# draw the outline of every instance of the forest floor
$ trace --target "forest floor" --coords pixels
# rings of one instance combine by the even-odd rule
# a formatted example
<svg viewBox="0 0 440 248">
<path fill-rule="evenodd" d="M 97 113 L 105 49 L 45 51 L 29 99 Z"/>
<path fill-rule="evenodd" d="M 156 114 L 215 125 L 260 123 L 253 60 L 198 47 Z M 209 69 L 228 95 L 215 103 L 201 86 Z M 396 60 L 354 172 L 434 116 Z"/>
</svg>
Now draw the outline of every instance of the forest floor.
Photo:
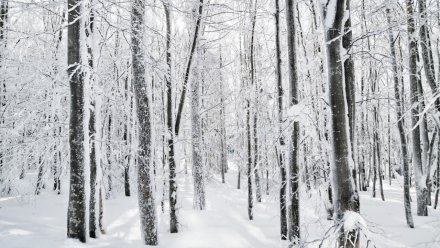
<svg viewBox="0 0 440 248">
<path fill-rule="evenodd" d="M 237 174 L 231 170 L 227 175 L 227 183 L 223 184 L 216 178 L 211 178 L 207 184 L 206 194 L 207 207 L 205 211 L 192 211 L 192 183 L 191 174 L 180 175 L 178 200 L 180 228 L 179 234 L 169 234 L 168 229 L 168 215 L 158 207 L 157 211 L 159 220 L 159 237 L 160 247 L 185 248 L 211 247 L 226 248 L 258 248 L 285 247 L 286 243 L 279 240 L 279 208 L 277 197 L 278 193 L 275 186 L 268 196 L 263 189 L 263 201 L 259 203 L 254 202 L 254 221 L 249 221 L 247 215 L 247 193 L 245 176 L 243 177 L 241 190 L 236 189 Z M 0 248 L 21 248 L 40 247 L 44 248 L 61 247 L 65 248 L 88 247 L 142 247 L 138 209 L 137 197 L 118 197 L 105 201 L 105 223 L 107 234 L 98 239 L 90 240 L 85 244 L 66 239 L 67 192 L 61 195 L 46 193 L 36 197 L 20 197 L 0 198 Z M 398 180 L 394 180 L 391 187 L 384 182 L 385 203 L 380 198 L 380 194 L 373 199 L 370 192 L 361 192 L 361 214 L 367 224 L 368 230 L 361 234 L 362 244 L 367 245 L 367 234 L 369 247 L 440 247 L 440 209 L 434 210 L 430 207 L 428 217 L 419 217 L 415 215 L 415 202 L 413 202 L 415 229 L 406 227 L 402 199 L 402 190 Z M 331 236 L 333 222 L 326 219 L 325 209 L 317 198 L 309 198 L 305 192 L 301 196 L 301 234 L 305 242 L 305 247 L 319 247 L 322 238 L 326 234 Z M 322 247 L 329 247 L 328 239 L 322 243 Z M 155 199 L 159 205 L 159 199 Z"/>
</svg>

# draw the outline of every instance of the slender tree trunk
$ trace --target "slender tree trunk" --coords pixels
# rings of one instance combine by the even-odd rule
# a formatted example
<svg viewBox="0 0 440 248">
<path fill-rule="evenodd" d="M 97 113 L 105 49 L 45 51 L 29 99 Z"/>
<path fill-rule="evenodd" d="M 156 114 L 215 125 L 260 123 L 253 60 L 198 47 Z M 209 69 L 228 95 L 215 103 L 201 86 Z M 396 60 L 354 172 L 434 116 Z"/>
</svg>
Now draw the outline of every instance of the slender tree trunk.
<svg viewBox="0 0 440 248">
<path fill-rule="evenodd" d="M 194 34 L 191 46 L 191 48 L 188 61 L 185 72 L 184 78 L 183 87 L 179 103 L 176 117 L 175 128 L 175 133 L 178 137 L 183 107 L 186 95 L 187 85 L 191 69 L 191 65 L 193 60 L 194 53 L 196 49 L 198 37 L 199 35 L 199 30 L 201 26 L 201 23 L 203 11 L 204 0 L 199 0 L 199 5 Z M 170 0 L 165 0 L 168 1 Z"/>
<path fill-rule="evenodd" d="M 89 236 L 92 238 L 98 238 L 97 231 L 98 227 L 97 216 L 98 213 L 97 208 L 97 167 L 96 144 L 95 139 L 96 141 L 95 115 L 96 113 L 94 108 L 96 104 L 91 103 L 90 115 L 89 124 L 90 146 L 90 187 L 89 210 Z"/>
<path fill-rule="evenodd" d="M 85 243 L 87 234 L 86 235 L 87 225 L 86 217 L 85 166 L 85 149 L 84 144 L 85 138 L 84 127 L 85 123 L 84 88 L 84 77 L 80 67 L 81 63 L 80 52 L 81 14 L 81 5 L 79 0 L 68 0 L 68 32 L 67 36 L 68 42 L 67 46 L 68 60 L 68 71 L 71 95 L 70 118 L 69 128 L 70 160 L 70 182 L 69 201 L 67 217 L 67 234 L 68 238 L 77 239 Z"/>
<path fill-rule="evenodd" d="M 131 140 L 129 132 L 131 131 L 129 127 L 130 123 L 132 123 L 132 119 L 131 115 L 132 111 L 132 100 L 130 94 L 129 96 L 129 91 L 131 94 L 131 88 L 129 85 L 128 80 L 128 76 L 125 80 L 125 102 L 129 102 L 129 113 L 127 117 L 126 115 L 126 120 L 129 124 L 124 124 L 124 132 L 123 137 L 125 148 L 129 150 L 127 151 L 126 149 L 126 154 L 124 160 L 125 164 L 124 165 L 124 192 L 126 197 L 127 197 L 131 196 L 130 187 L 130 166 L 132 158 Z"/>
<path fill-rule="evenodd" d="M 292 246 L 300 243 L 300 231 L 299 190 L 299 178 L 298 155 L 299 145 L 298 140 L 300 131 L 299 126 L 299 122 L 295 120 L 293 124 L 293 129 L 291 135 L 291 143 L 289 147 L 290 158 L 289 163 L 289 188 L 290 192 L 289 196 L 289 216 L 288 221 L 289 231 L 288 235 L 291 247 Z M 298 90 L 298 84 L 296 52 L 296 33 L 294 13 L 295 0 L 286 0 L 286 13 L 287 33 L 288 55 L 288 69 L 290 93 L 289 100 L 289 106 L 292 107 L 298 104 L 299 99 Z"/>
<path fill-rule="evenodd" d="M 222 178 L 222 183 L 225 183 L 225 174 L 227 171 L 228 164 L 227 159 L 227 146 L 226 142 L 227 138 L 225 122 L 225 114 L 224 89 L 223 85 L 224 85 L 222 74 L 222 69 L 223 65 L 222 61 L 221 48 L 220 51 L 220 66 L 219 64 L 220 70 L 220 139 L 221 145 L 220 149 L 221 154 L 220 155 L 221 157 L 220 162 Z"/>
<path fill-rule="evenodd" d="M 254 159 L 253 163 L 254 173 L 255 186 L 256 190 L 256 198 L 257 202 L 262 202 L 261 189 L 260 177 L 259 173 L 260 157 L 258 146 L 258 82 L 253 82 L 255 86 L 255 108 L 256 110 L 254 114 L 253 132 L 254 142 Z"/>
<path fill-rule="evenodd" d="M 205 197 L 204 174 L 204 169 L 202 155 L 201 132 L 200 103 L 200 95 L 199 97 L 200 89 L 200 79 L 198 70 L 200 70 L 196 64 L 196 74 L 193 78 L 191 85 L 191 91 L 192 95 L 191 102 L 191 122 L 192 146 L 193 176 L 194 188 L 193 205 L 194 209 L 199 210 L 205 210 Z"/>
<path fill-rule="evenodd" d="M 176 210 L 177 196 L 177 185 L 175 180 L 176 176 L 176 167 L 174 153 L 174 142 L 173 119 L 173 115 L 172 111 L 173 107 L 172 84 L 171 70 L 172 66 L 171 58 L 171 25 L 169 5 L 168 1 L 164 2 L 164 8 L 166 20 L 166 46 L 167 50 L 166 54 L 167 68 L 166 84 L 167 106 L 167 117 L 168 141 L 167 139 L 168 147 L 169 179 L 169 193 L 170 221 L 170 233 L 178 233 L 178 223 Z M 192 56 L 189 58 L 192 59 Z"/>
<path fill-rule="evenodd" d="M 247 171 L 248 199 L 248 216 L 249 220 L 253 220 L 253 199 L 252 180 L 252 155 L 251 153 L 252 149 L 251 145 L 250 114 L 250 101 L 251 100 L 247 99 L 247 105 L 246 122 L 247 142 Z"/>
<path fill-rule="evenodd" d="M 246 118 L 247 142 L 247 147 L 248 165 L 247 163 L 248 171 L 247 175 L 248 179 L 248 214 L 249 220 L 253 220 L 253 200 L 252 179 L 253 169 L 255 170 L 252 165 L 252 156 L 251 135 L 250 114 L 251 116 L 250 109 L 250 100 L 248 97 L 247 101 Z M 253 10 L 251 18 L 251 34 L 250 49 L 249 47 L 250 52 L 250 56 L 249 60 L 250 64 L 250 82 L 252 86 L 255 82 L 254 59 L 254 46 L 255 32 L 256 16 L 257 0 L 255 0 L 253 4 Z"/>
<path fill-rule="evenodd" d="M 407 141 L 405 133 L 404 126 L 402 99 L 400 92 L 399 82 L 403 82 L 403 80 L 399 80 L 399 72 L 397 66 L 397 60 L 396 51 L 394 43 L 396 42 L 394 38 L 392 30 L 390 29 L 391 23 L 390 9 L 388 7 L 386 10 L 387 14 L 387 18 L 389 29 L 388 33 L 389 37 L 389 41 L 392 60 L 393 73 L 394 89 L 394 93 L 396 101 L 396 106 L 397 124 L 401 146 L 401 150 L 403 167 L 404 189 L 404 201 L 405 215 L 407 224 L 410 228 L 414 228 L 414 223 L 412 215 L 411 205 L 410 200 L 410 175 L 409 166 L 410 160 L 408 152 Z"/>
<path fill-rule="evenodd" d="M 355 153 L 356 141 L 356 115 L 355 82 L 355 78 L 354 61 L 351 54 L 352 33 L 351 20 L 351 11 L 348 12 L 348 17 L 344 25 L 344 34 L 342 40 L 342 46 L 347 52 L 348 57 L 344 61 L 344 68 L 345 90 L 347 105 L 348 115 L 349 129 L 349 133 L 351 148 L 351 156 L 354 164 L 352 168 L 353 177 L 355 184 L 355 191 L 357 191 L 356 168 L 357 164 L 355 163 L 356 159 Z M 346 0 L 346 5 L 348 10 L 350 10 L 350 0 Z"/>
<path fill-rule="evenodd" d="M 409 61 L 409 69 L 410 95 L 412 107 L 411 111 L 412 129 L 413 166 L 415 173 L 415 177 L 417 197 L 417 216 L 427 216 L 427 202 L 426 198 L 427 194 L 426 182 L 423 178 L 423 167 L 421 155 L 420 126 L 418 125 L 419 119 L 419 110 L 418 81 L 418 76 L 417 59 L 418 53 L 417 42 L 415 34 L 416 26 L 414 18 L 414 5 L 413 0 L 406 0 L 407 21 L 408 39 Z"/>
<path fill-rule="evenodd" d="M 85 29 L 85 33 L 87 38 L 86 47 L 87 45 L 88 63 L 90 72 L 87 76 L 90 86 L 91 94 L 90 109 L 88 110 L 90 114 L 89 119 L 89 133 L 90 155 L 89 153 L 90 161 L 90 186 L 89 209 L 89 237 L 93 238 L 97 238 L 99 236 L 98 217 L 98 198 L 97 189 L 98 185 L 97 178 L 97 161 L 98 161 L 96 149 L 97 149 L 96 141 L 97 137 L 96 128 L 96 117 L 97 113 L 93 90 L 94 90 L 94 81 L 93 70 L 94 66 L 93 59 L 94 59 L 93 55 L 92 44 L 94 28 L 94 14 L 91 3 L 88 7 L 89 9 L 90 7 L 88 19 L 86 23 Z"/>
<path fill-rule="evenodd" d="M 152 129 L 151 124 L 150 101 L 147 89 L 147 83 L 145 79 L 145 70 L 144 46 L 143 42 L 144 38 L 145 14 L 145 6 L 146 4 L 144 0 L 135 0 L 132 6 L 131 21 L 132 35 L 131 39 L 132 61 L 132 80 L 135 91 L 135 98 L 139 130 L 138 134 L 139 141 L 138 156 L 138 193 L 141 224 L 141 230 L 145 245 L 158 245 L 157 230 L 157 224 L 153 191 L 153 180 L 151 176 L 152 152 Z"/>
</svg>

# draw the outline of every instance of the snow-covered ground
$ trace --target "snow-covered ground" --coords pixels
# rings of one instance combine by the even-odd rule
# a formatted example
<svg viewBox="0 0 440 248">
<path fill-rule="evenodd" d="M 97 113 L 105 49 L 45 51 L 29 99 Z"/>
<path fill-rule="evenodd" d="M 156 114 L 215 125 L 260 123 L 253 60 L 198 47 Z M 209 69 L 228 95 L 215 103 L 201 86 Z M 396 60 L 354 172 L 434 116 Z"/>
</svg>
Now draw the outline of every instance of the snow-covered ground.
<svg viewBox="0 0 440 248">
<path fill-rule="evenodd" d="M 243 177 L 241 190 L 236 190 L 236 173 L 232 172 L 227 173 L 228 183 L 222 184 L 216 179 L 211 179 L 207 186 L 207 211 L 192 211 L 192 183 L 190 174 L 180 175 L 179 188 L 179 207 L 180 233 L 171 235 L 168 231 L 168 216 L 157 209 L 159 220 L 159 247 L 183 248 L 214 247 L 225 248 L 232 247 L 243 248 L 248 247 L 259 248 L 282 247 L 286 245 L 279 240 L 279 212 L 276 188 L 269 196 L 264 194 L 263 203 L 255 203 L 254 221 L 247 220 L 247 196 Z M 105 202 L 105 220 L 107 234 L 96 240 L 90 239 L 86 245 L 66 239 L 66 226 L 67 194 L 57 195 L 47 193 L 37 197 L 0 198 L 0 248 L 24 247 L 40 247 L 44 248 L 61 247 L 69 248 L 78 247 L 143 247 L 141 239 L 137 202 L 137 197 L 119 197 Z M 418 217 L 414 215 L 415 229 L 406 228 L 402 198 L 402 190 L 396 180 L 393 186 L 385 186 L 386 201 L 382 202 L 379 198 L 372 198 L 368 192 L 361 192 L 361 213 L 368 226 L 370 242 L 368 247 L 440 247 L 440 210 L 429 209 L 430 217 Z M 306 247 L 319 247 L 322 238 L 333 222 L 327 220 L 325 211 L 317 199 L 310 199 L 303 193 L 301 206 L 302 235 Z M 362 236 L 364 245 L 366 239 L 365 232 Z M 328 247 L 328 243 L 323 242 L 321 247 Z M 415 211 L 415 202 L 412 209 Z"/>
</svg>

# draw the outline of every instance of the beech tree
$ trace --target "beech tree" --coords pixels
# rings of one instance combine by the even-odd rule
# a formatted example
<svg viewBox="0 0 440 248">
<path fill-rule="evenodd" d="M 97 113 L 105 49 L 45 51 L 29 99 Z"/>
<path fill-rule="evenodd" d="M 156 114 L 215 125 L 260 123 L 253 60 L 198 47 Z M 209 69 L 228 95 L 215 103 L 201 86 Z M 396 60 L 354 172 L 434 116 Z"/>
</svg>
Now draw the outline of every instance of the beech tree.
<svg viewBox="0 0 440 248">
<path fill-rule="evenodd" d="M 341 53 L 344 18 L 346 6 L 346 1 L 342 0 L 323 2 L 323 19 L 325 31 L 327 62 L 329 101 L 331 112 L 331 128 L 333 155 L 333 160 L 331 164 L 332 188 L 333 198 L 334 218 L 340 229 L 338 241 L 338 246 L 351 247 L 357 247 L 359 242 L 358 237 L 357 230 L 344 230 L 343 221 L 346 214 L 351 211 L 358 211 L 357 197 L 355 193 L 353 180 L 350 165 L 349 151 L 350 147 L 347 120 L 346 103 L 344 91 L 345 91 L 342 57 Z"/>
</svg>

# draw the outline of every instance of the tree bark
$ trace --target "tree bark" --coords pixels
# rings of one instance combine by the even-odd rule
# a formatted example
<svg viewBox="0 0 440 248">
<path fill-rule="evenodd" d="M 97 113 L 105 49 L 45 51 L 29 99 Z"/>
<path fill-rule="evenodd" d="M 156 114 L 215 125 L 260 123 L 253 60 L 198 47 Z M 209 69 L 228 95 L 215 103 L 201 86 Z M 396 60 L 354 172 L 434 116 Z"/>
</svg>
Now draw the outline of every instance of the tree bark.
<svg viewBox="0 0 440 248">
<path fill-rule="evenodd" d="M 291 143 L 289 146 L 289 192 L 289 212 L 288 223 L 289 231 L 288 235 L 291 247 L 292 246 L 300 243 L 300 224 L 299 197 L 299 178 L 298 155 L 299 146 L 298 142 L 300 130 L 299 127 L 299 122 L 295 120 L 293 124 L 293 129 L 291 135 Z M 295 0 L 286 0 L 286 13 L 287 33 L 288 55 L 288 69 L 290 93 L 289 100 L 289 106 L 292 107 L 298 104 L 299 99 L 298 92 L 298 84 L 296 50 L 296 34 L 294 12 Z"/>
<path fill-rule="evenodd" d="M 196 49 L 199 32 L 199 30 L 201 26 L 201 22 L 203 11 L 204 0 L 199 0 L 199 5 L 195 28 L 188 61 L 185 72 L 182 91 L 178 107 L 175 125 L 175 132 L 176 136 L 178 136 L 183 109 L 183 105 L 184 105 L 188 81 L 191 69 L 191 65 L 193 60 L 194 53 Z"/>
<path fill-rule="evenodd" d="M 68 0 L 68 26 L 67 35 L 68 71 L 71 96 L 70 111 L 69 135 L 70 153 L 70 182 L 69 201 L 67 217 L 67 234 L 68 238 L 73 238 L 85 243 L 87 234 L 86 209 L 85 174 L 85 151 L 84 142 L 85 138 L 84 127 L 85 123 L 84 88 L 84 78 L 81 69 L 80 47 L 81 19 L 82 12 L 81 7 L 80 0 Z"/>
<path fill-rule="evenodd" d="M 410 95 L 412 107 L 411 111 L 412 129 L 413 169 L 414 167 L 415 176 L 417 199 L 417 216 L 427 216 L 427 198 L 426 200 L 427 193 L 426 182 L 423 178 L 423 167 L 421 155 L 420 126 L 418 125 L 419 119 L 419 107 L 418 82 L 418 75 L 417 60 L 418 52 L 417 41 L 415 38 L 415 33 L 414 6 L 413 0 L 406 0 L 407 22 L 408 40 L 409 62 L 409 69 Z"/>
<path fill-rule="evenodd" d="M 334 212 L 336 224 L 340 225 L 340 229 L 338 241 L 338 246 L 351 247 L 359 247 L 359 242 L 357 232 L 359 230 L 344 230 L 343 222 L 345 214 L 349 211 L 358 212 L 357 202 L 358 197 L 353 187 L 354 183 L 352 177 L 349 161 L 349 135 L 347 132 L 347 112 L 346 99 L 344 94 L 345 88 L 344 82 L 343 67 L 341 52 L 342 42 L 344 13 L 346 9 L 346 2 L 343 0 L 337 0 L 333 2 L 335 10 L 327 10 L 324 2 L 323 4 L 326 46 L 327 54 L 328 78 L 328 82 L 330 97 L 331 119 L 331 126 L 333 154 L 333 162 L 331 163 L 332 173 L 332 187 Z"/>
<path fill-rule="evenodd" d="M 278 127 L 279 137 L 279 143 L 280 151 L 276 153 L 280 170 L 280 190 L 279 194 L 280 206 L 280 235 L 282 240 L 287 240 L 287 221 L 286 188 L 287 188 L 286 171 L 284 160 L 284 151 L 283 153 L 285 143 L 284 138 L 282 131 L 283 115 L 283 89 L 282 82 L 281 63 L 280 32 L 280 19 L 279 15 L 280 11 L 279 4 L 279 0 L 275 0 L 275 30 L 276 34 L 275 38 L 276 52 L 276 78 L 277 86 L 276 84 L 277 92 Z"/>
<path fill-rule="evenodd" d="M 177 199 L 177 185 L 175 180 L 176 176 L 176 168 L 174 150 L 174 141 L 173 120 L 173 113 L 172 83 L 171 70 L 172 66 L 171 55 L 171 23 L 170 16 L 169 3 L 167 0 L 164 4 L 164 8 L 166 20 L 166 46 L 167 50 L 166 54 L 167 68 L 166 86 L 167 104 L 167 118 L 168 140 L 167 140 L 169 152 L 168 154 L 169 172 L 169 186 L 170 216 L 170 233 L 178 233 L 178 224 L 176 207 Z M 192 59 L 192 55 L 190 58 Z"/>
<path fill-rule="evenodd" d="M 349 128 L 349 132 L 351 151 L 351 157 L 353 161 L 353 166 L 352 170 L 353 175 L 356 175 L 356 168 L 357 164 L 355 163 L 356 159 L 355 153 L 356 141 L 356 118 L 355 79 L 354 61 L 351 52 L 352 41 L 351 12 L 349 11 L 347 20 L 344 25 L 344 34 L 342 40 L 342 46 L 346 51 L 348 56 L 344 61 L 344 68 L 345 90 L 347 104 L 348 116 Z M 350 0 L 346 0 L 346 5 L 348 10 L 350 10 Z M 355 184 L 355 191 L 357 191 L 357 183 L 356 176 L 353 177 Z"/>
<path fill-rule="evenodd" d="M 220 165 L 221 169 L 222 183 L 225 183 L 225 174 L 227 171 L 228 164 L 227 157 L 227 144 L 226 142 L 227 138 L 225 120 L 225 107 L 224 84 L 222 74 L 222 70 L 223 64 L 222 60 L 221 49 L 220 50 L 220 62 L 219 66 L 220 72 L 220 140 L 221 145 L 220 150 L 221 154 L 220 155 Z"/>
<path fill-rule="evenodd" d="M 205 210 L 205 195 L 204 176 L 204 172 L 202 156 L 201 132 L 200 103 L 200 95 L 199 97 L 200 89 L 200 79 L 198 71 L 197 71 L 195 76 L 192 81 L 191 86 L 191 91 L 192 95 L 191 102 L 191 121 L 192 129 L 191 127 L 192 140 L 191 138 L 192 144 L 193 180 L 194 186 L 193 207 L 197 210 Z M 198 70 L 197 65 L 196 66 L 196 70 Z"/>
<path fill-rule="evenodd" d="M 154 197 L 152 187 L 153 181 L 151 177 L 151 162 L 152 164 L 151 150 L 152 140 L 151 135 L 152 129 L 151 124 L 150 101 L 145 78 L 145 62 L 143 45 L 145 20 L 144 18 L 145 12 L 145 0 L 135 0 L 132 5 L 131 22 L 131 29 L 132 35 L 131 40 L 132 62 L 132 81 L 134 86 L 137 115 L 139 126 L 138 136 L 139 140 L 138 157 L 138 193 L 141 224 L 141 230 L 145 245 L 158 245 L 157 230 L 157 222 L 156 218 Z"/>
</svg>

